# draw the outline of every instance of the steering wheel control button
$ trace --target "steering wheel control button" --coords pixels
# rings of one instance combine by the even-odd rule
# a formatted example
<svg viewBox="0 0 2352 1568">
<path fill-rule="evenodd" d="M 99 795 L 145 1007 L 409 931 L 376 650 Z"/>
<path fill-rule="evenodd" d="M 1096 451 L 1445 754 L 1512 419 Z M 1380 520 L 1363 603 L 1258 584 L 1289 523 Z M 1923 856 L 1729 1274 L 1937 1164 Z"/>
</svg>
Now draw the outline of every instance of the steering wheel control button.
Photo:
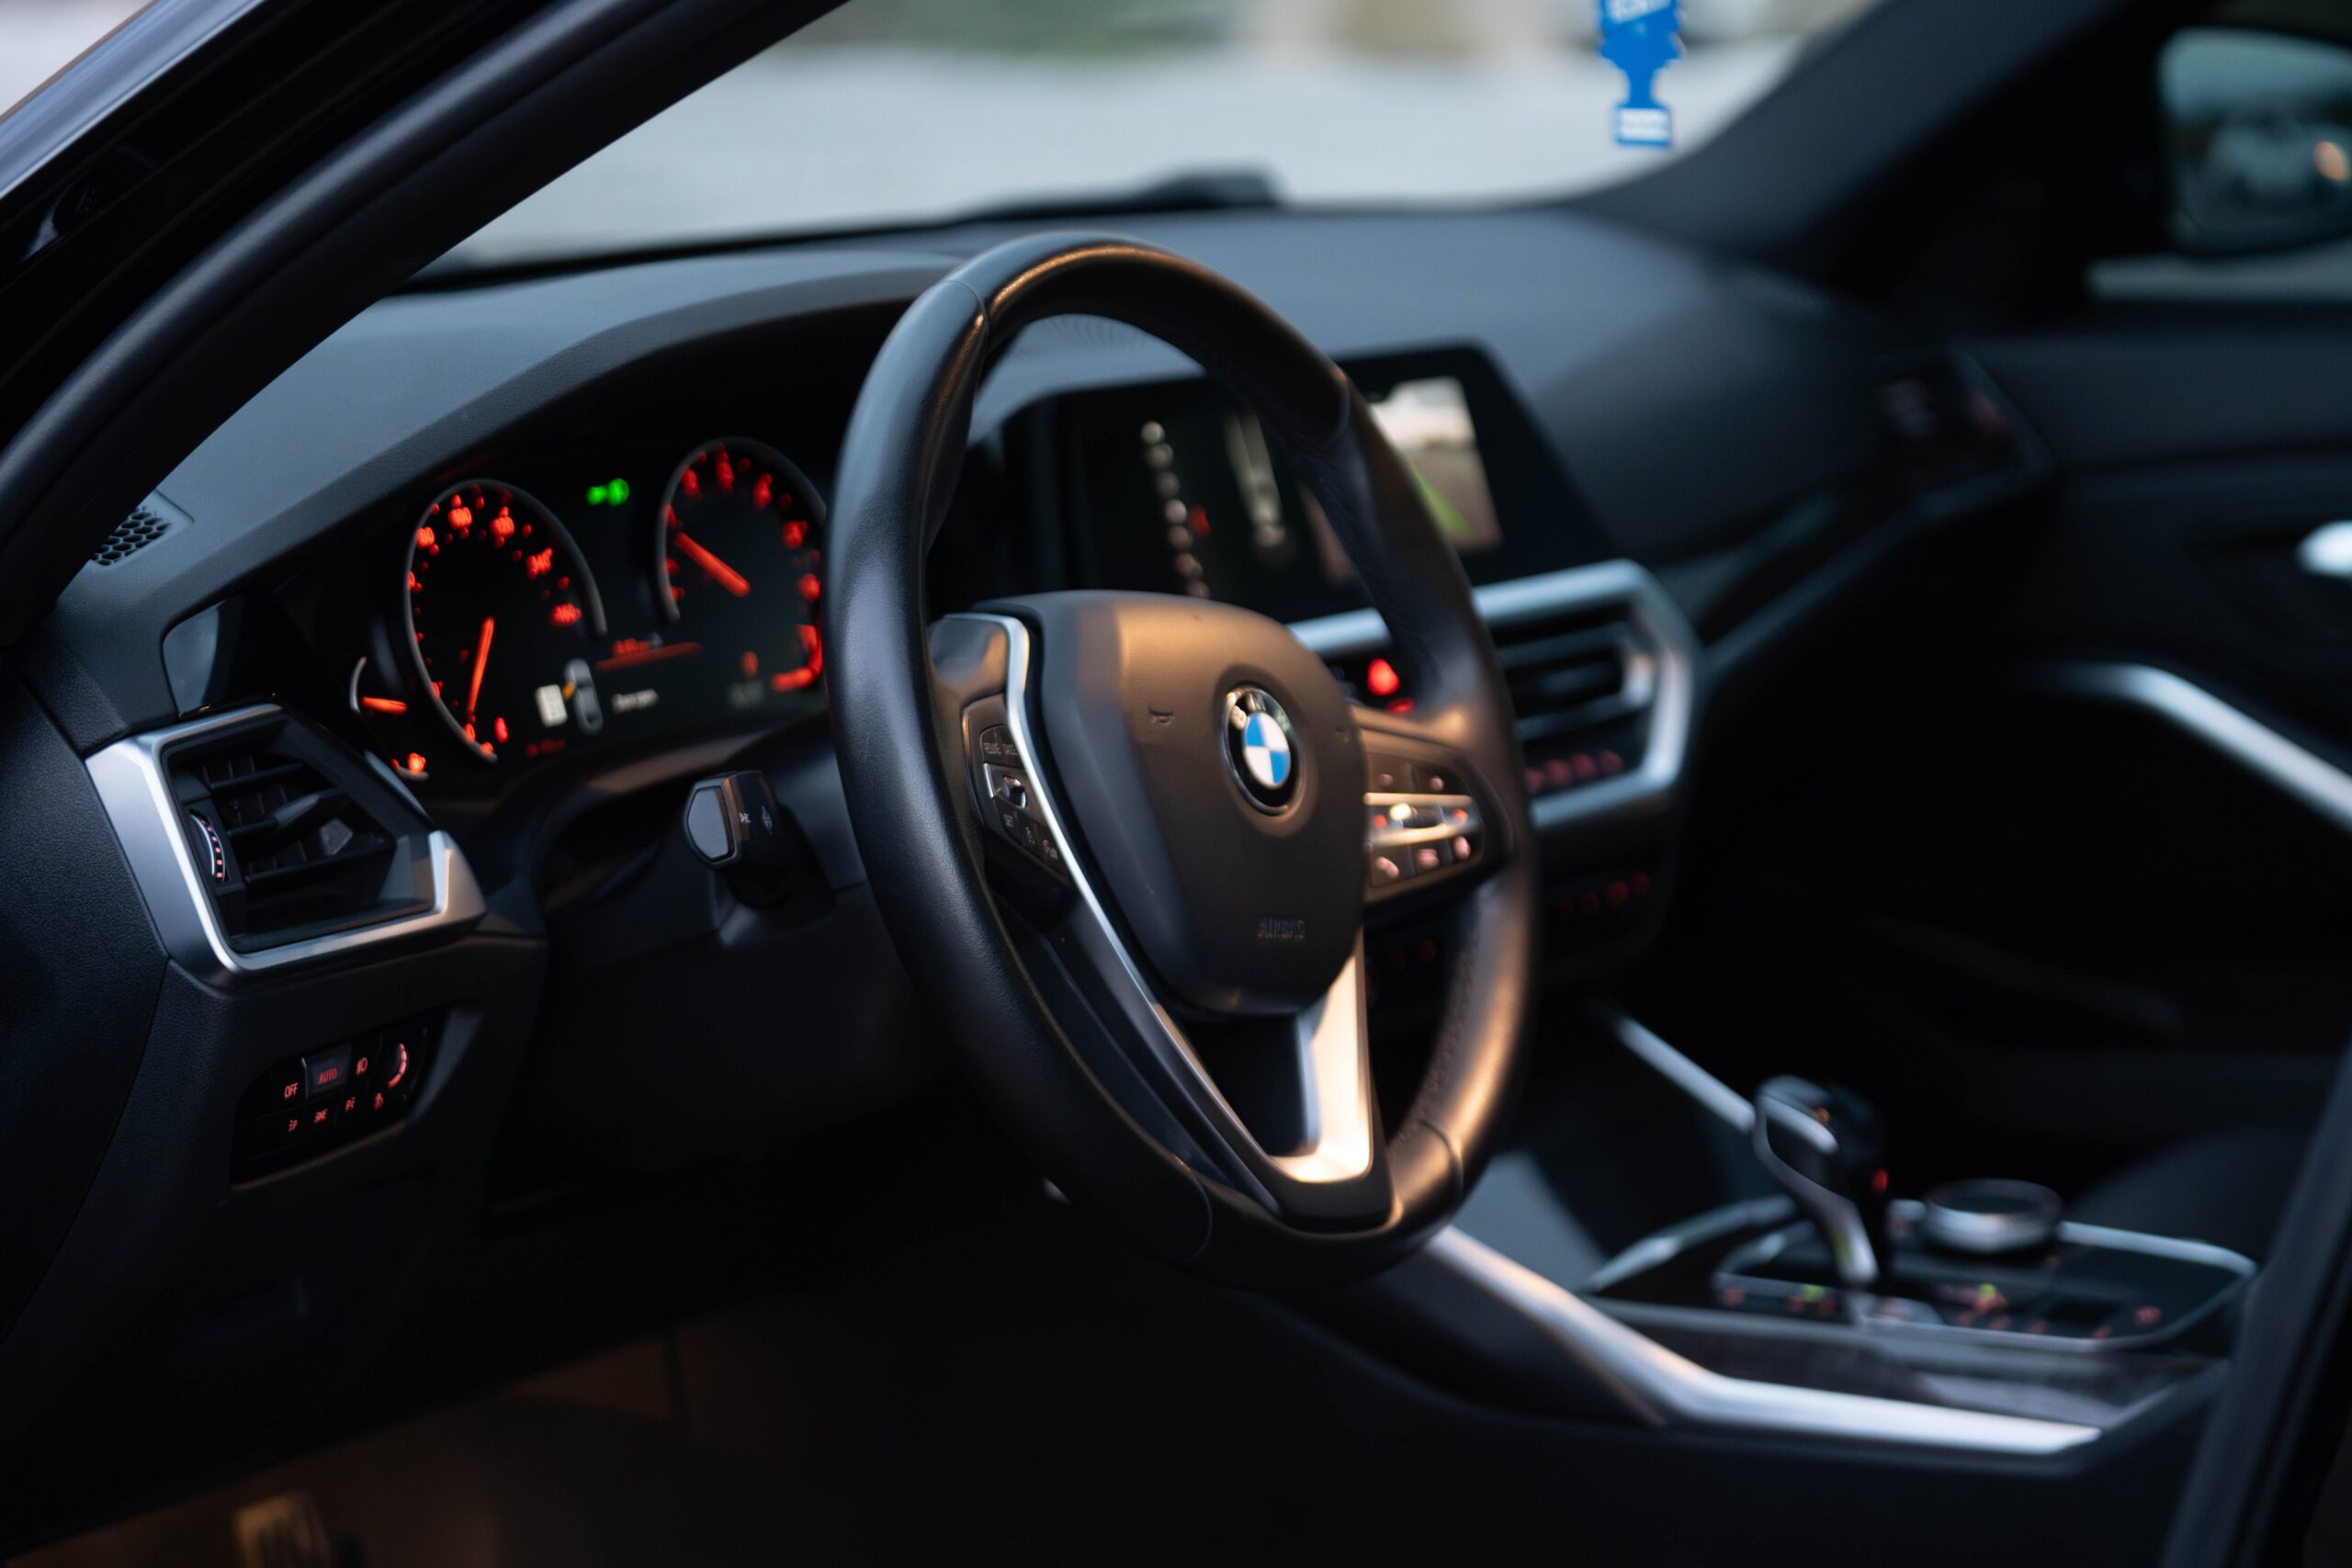
<svg viewBox="0 0 2352 1568">
<path fill-rule="evenodd" d="M 1283 811 L 1296 795 L 1299 769 L 1296 740 L 1288 714 L 1271 694 L 1256 684 L 1237 686 L 1225 696 L 1225 748 L 1229 767 L 1250 804 L 1270 814 Z"/>
<path fill-rule="evenodd" d="M 232 1179 L 252 1179 L 322 1154 L 402 1118 L 414 1100 L 435 1020 L 426 1015 L 278 1063 L 250 1084 L 240 1099 L 232 1144 Z"/>
<path fill-rule="evenodd" d="M 1483 824 L 1477 806 L 1469 796 L 1374 791 L 1365 796 L 1366 886 L 1372 892 L 1401 881 L 1430 878 L 1466 869 L 1479 862 L 1483 841 Z M 1422 782 L 1443 775 L 1436 768 L 1417 768 L 1413 775 Z"/>
<path fill-rule="evenodd" d="M 2032 1182 L 1998 1179 L 1980 1179 L 1948 1182 L 1927 1192 L 1920 1222 L 1921 1234 L 1931 1246 L 1942 1250 L 1982 1256 L 2041 1249 L 2053 1242 L 2064 1208 L 2056 1192 Z"/>
<path fill-rule="evenodd" d="M 1026 780 L 1012 768 L 990 764 L 984 768 L 989 796 L 1017 813 L 1027 811 L 1031 804 L 1031 796 Z"/>
<path fill-rule="evenodd" d="M 986 727 L 978 737 L 978 748 L 981 762 L 988 767 L 1016 767 L 1021 765 L 1021 759 L 1011 731 L 1006 726 L 998 725 Z"/>
<path fill-rule="evenodd" d="M 966 710 L 966 733 L 971 781 L 983 825 L 1030 864 L 1049 873 L 1057 884 L 1068 885 L 1067 872 L 1035 783 L 1035 775 L 1008 725 L 993 721 L 1005 711 L 1002 698 L 990 697 Z"/>
</svg>

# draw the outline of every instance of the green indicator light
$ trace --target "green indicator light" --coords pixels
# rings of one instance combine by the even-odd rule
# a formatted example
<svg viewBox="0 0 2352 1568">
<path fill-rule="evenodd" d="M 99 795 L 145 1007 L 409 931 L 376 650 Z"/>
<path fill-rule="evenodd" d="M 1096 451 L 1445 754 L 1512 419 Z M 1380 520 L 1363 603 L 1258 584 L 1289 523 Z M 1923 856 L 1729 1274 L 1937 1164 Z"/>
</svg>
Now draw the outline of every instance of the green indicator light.
<svg viewBox="0 0 2352 1568">
<path fill-rule="evenodd" d="M 1823 1299 L 1826 1293 L 1824 1287 L 1817 1285 L 1805 1285 L 1801 1288 L 1800 1294 L 1803 1300 L 1808 1303 L 1817 1303 Z"/>
<path fill-rule="evenodd" d="M 2000 1292 L 1995 1284 L 1987 1282 L 1978 1284 L 1977 1294 L 1980 1300 L 1989 1301 L 1998 1296 Z"/>
<path fill-rule="evenodd" d="M 629 498 L 631 491 L 628 482 L 624 479 L 616 478 L 609 481 L 590 486 L 586 493 L 587 503 L 591 506 L 618 506 L 625 503 Z"/>
</svg>

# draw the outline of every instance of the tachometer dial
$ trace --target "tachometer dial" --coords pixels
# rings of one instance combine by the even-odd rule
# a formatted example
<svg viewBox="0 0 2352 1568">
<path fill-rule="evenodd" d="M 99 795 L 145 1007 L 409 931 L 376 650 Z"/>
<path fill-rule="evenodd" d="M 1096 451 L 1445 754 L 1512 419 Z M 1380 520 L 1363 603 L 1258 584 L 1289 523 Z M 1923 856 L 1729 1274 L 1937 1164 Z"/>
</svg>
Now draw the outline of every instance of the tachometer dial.
<svg viewBox="0 0 2352 1568">
<path fill-rule="evenodd" d="M 492 762 L 510 746 L 529 756 L 561 749 L 571 733 L 593 734 L 602 727 L 602 714 L 593 682 L 592 649 L 605 630 L 601 599 L 570 535 L 542 504 L 514 488 L 488 479 L 461 482 L 433 501 L 410 536 L 402 604 L 418 676 L 442 717 L 475 756 Z"/>
<path fill-rule="evenodd" d="M 824 516 L 823 502 L 805 475 L 774 448 L 740 437 L 707 442 L 681 464 L 663 496 L 656 532 L 653 569 L 657 597 L 683 633 L 724 660 L 732 699 L 740 705 L 813 686 L 822 673 L 822 642 L 818 615 L 822 586 L 819 534 Z"/>
</svg>

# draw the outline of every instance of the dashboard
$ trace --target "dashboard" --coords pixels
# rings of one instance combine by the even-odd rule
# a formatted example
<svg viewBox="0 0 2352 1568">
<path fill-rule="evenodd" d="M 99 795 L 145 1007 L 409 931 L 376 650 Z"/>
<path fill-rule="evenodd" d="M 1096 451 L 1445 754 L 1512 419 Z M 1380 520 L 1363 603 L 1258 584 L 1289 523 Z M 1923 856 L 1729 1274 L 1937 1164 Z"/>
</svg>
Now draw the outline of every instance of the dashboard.
<svg viewBox="0 0 2352 1568">
<path fill-rule="evenodd" d="M 707 256 L 409 292 L 372 306 L 254 398 L 182 463 L 72 582 L 18 664 L 56 729 L 43 799 L 80 801 L 124 852 L 77 862 L 137 919 L 107 931 L 89 1007 L 117 1007 L 141 964 L 160 989 L 153 1023 L 58 1075 L 49 1125 L 102 1133 L 36 1153 L 50 1198 L 19 1206 L 29 1267 L 0 1275 L 19 1372 L 46 1408 L 109 1411 L 168 1384 L 227 1450 L 271 1439 L 231 1413 L 338 1397 L 330 1372 L 393 1323 L 493 1311 L 513 1325 L 613 1284 L 549 1268 L 543 1227 L 717 1168 L 741 1172 L 910 1111 L 941 1071 L 935 1036 L 868 888 L 826 712 L 827 504 L 850 412 L 872 358 L 908 301 L 1002 227 Z M 1894 439 L 1879 395 L 1888 364 L 1917 378 L 1920 343 L 1813 293 L 1563 213 L 1363 217 L 1247 213 L 1141 217 L 1128 227 L 1250 287 L 1350 371 L 1412 462 L 1470 577 L 1510 682 L 1545 871 L 1550 980 L 1620 967 L 1657 937 L 1677 883 L 1690 746 L 1730 647 L 1761 637 L 1805 570 L 1861 531 L 1895 528 L 1955 472 L 1939 457 L 1983 389 L 1941 369 L 1912 389 Z M 1356 588 L 1283 455 L 1188 360 L 1128 328 L 1072 318 L 1039 323 L 1004 350 L 977 398 L 963 476 L 927 569 L 933 616 L 1013 594 L 1091 586 L 1200 594 L 1285 620 L 1366 704 L 1410 705 L 1416 673 Z M 756 768 L 791 829 L 788 897 L 758 907 L 735 897 L 684 844 L 680 813 L 696 779 Z M 1366 930 L 1376 1024 L 1406 1061 L 1429 1037 L 1442 937 L 1403 899 L 1377 901 Z M 661 1226 L 642 1278 L 673 1277 L 779 1229 L 766 1207 L 705 1233 Z M 2017 475 L 2016 444 L 1984 436 L 1959 482 Z M 400 1363 L 412 1376 L 463 1374 L 429 1356 Z M 786 1193 L 804 1215 L 835 1196 Z"/>
<path fill-rule="evenodd" d="M 56 618 L 96 700 L 75 726 L 85 745 L 259 701 L 303 716 L 385 771 L 472 863 L 493 908 L 527 932 L 560 925 L 565 896 L 635 874 L 667 805 L 618 829 L 617 816 L 778 737 L 826 755 L 826 494 L 858 386 L 899 310 L 947 265 L 937 253 L 813 245 L 411 294 L 381 302 L 294 367 L 164 479 L 125 546 L 77 577 Z M 1620 948 L 1656 926 L 1628 908 L 1670 880 L 1670 802 L 1698 704 L 1698 635 L 1753 639 L 1758 607 L 1924 491 L 2033 478 L 2023 441 L 1966 366 L 1777 279 L 1719 276 L 1678 252 L 1584 220 L 1524 213 L 1468 220 L 1173 218 L 1138 227 L 1258 288 L 1339 359 L 1417 475 L 1494 627 L 1520 714 L 1527 785 L 1562 875 L 1555 917 L 1592 919 L 1567 946 Z M 933 616 L 1016 593 L 1095 587 L 1187 594 L 1243 605 L 1292 624 L 1359 701 L 1409 709 L 1416 672 L 1391 650 L 1313 498 L 1251 415 L 1174 351 L 1119 323 L 1077 317 L 1038 323 L 1001 352 L 974 407 L 971 447 L 928 569 Z M 858 885 L 855 848 L 842 832 L 814 835 L 833 892 Z M 1638 311 L 1593 297 L 1579 279 L 1645 276 Z M 191 827 L 190 854 L 234 853 L 232 822 Z M 1001 237 L 982 226 L 942 241 L 951 254 Z M 1671 370 L 1703 341 L 1708 377 Z"/>
<path fill-rule="evenodd" d="M 282 565 L 264 589 L 231 595 L 164 640 L 174 688 L 220 701 L 275 694 L 333 721 L 425 801 L 464 821 L 493 816 L 528 783 L 588 775 L 619 761 L 822 718 L 824 704 L 826 491 L 857 369 L 854 348 L 757 342 L 720 344 L 630 371 L 528 417 L 334 525 L 332 546 Z M 1319 506 L 1247 409 L 1197 376 L 1052 392 L 1012 410 L 974 456 L 932 575 L 934 614 L 1031 589 L 1082 586 L 1182 593 L 1240 604 L 1293 623 L 1354 613 L 1366 604 Z M 1375 416 L 1408 460 L 1474 583 L 1510 582 L 1610 558 L 1617 550 L 1487 355 L 1464 344 L 1351 360 Z M 1394 663 L 1340 658 L 1334 667 L 1360 699 L 1409 706 L 1411 694 Z M 776 352 L 838 372 L 823 400 L 777 398 L 762 378 Z"/>
</svg>

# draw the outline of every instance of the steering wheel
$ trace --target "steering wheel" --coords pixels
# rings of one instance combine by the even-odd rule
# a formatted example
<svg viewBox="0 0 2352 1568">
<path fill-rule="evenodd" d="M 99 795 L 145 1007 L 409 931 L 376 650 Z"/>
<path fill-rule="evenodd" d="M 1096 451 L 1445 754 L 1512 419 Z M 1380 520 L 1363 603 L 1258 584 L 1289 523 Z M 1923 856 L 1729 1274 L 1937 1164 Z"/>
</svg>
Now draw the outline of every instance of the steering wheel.
<svg viewBox="0 0 2352 1568">
<path fill-rule="evenodd" d="M 835 487 L 827 632 L 833 723 L 854 830 L 884 921 L 996 1114 L 1058 1190 L 1165 1260 L 1235 1284 L 1293 1290 L 1359 1278 L 1395 1261 L 1453 1215 L 1498 1142 L 1518 1077 L 1537 960 L 1539 879 L 1507 687 L 1459 562 L 1425 508 L 1417 482 L 1343 373 L 1264 304 L 1204 265 L 1127 240 L 1061 235 L 1021 239 L 970 259 L 911 304 L 875 359 L 852 415 Z M 1272 618 L 1191 596 L 1070 591 L 1005 599 L 933 622 L 925 608 L 925 559 L 960 473 L 977 386 L 1022 328 L 1062 313 L 1114 318 L 1192 356 L 1254 412 L 1310 490 L 1389 631 L 1414 704 L 1401 714 L 1351 704 L 1330 669 Z M 1428 1065 L 1391 1124 L 1381 1116 L 1368 1045 L 1363 930 L 1368 908 L 1396 902 L 1443 927 L 1443 1001 Z"/>
</svg>

